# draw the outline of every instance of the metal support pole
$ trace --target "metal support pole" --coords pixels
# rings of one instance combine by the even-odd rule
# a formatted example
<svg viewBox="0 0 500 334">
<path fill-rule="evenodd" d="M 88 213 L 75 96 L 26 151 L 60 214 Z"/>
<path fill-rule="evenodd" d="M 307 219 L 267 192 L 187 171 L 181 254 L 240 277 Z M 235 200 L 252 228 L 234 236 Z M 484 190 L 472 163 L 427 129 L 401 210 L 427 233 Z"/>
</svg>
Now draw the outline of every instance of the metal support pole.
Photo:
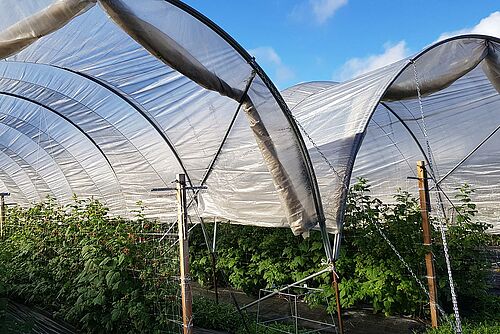
<svg viewBox="0 0 500 334">
<path fill-rule="evenodd" d="M 216 268 L 216 264 L 215 243 L 215 237 L 216 225 L 214 225 L 214 234 L 213 238 L 212 247 L 210 246 L 207 232 L 205 228 L 204 220 L 201 216 L 200 219 L 202 231 L 208 251 L 209 251 L 211 260 L 211 264 L 213 279 L 214 288 L 215 294 L 216 304 L 220 304 L 219 303 L 218 284 Z"/>
<path fill-rule="evenodd" d="M 219 303 L 218 284 L 217 274 L 216 265 L 217 260 L 216 255 L 216 247 L 217 227 L 217 222 L 214 217 L 214 229 L 212 241 L 212 249 L 211 253 L 212 261 L 212 268 L 213 274 L 214 286 L 216 301 L 217 305 Z"/>
<path fill-rule="evenodd" d="M 176 188 L 177 192 L 178 210 L 179 247 L 180 265 L 181 294 L 182 300 L 183 328 L 183 334 L 193 334 L 192 309 L 192 294 L 189 273 L 189 255 L 188 236 L 189 232 L 188 227 L 187 202 L 186 197 L 186 182 L 184 174 L 177 174 L 177 184 Z"/>
<path fill-rule="evenodd" d="M 438 328 L 437 297 L 436 281 L 431 246 L 432 243 L 431 238 L 431 233 L 428 213 L 430 205 L 430 200 L 428 182 L 427 173 L 424 161 L 417 161 L 417 170 L 419 189 L 420 204 L 422 219 L 423 241 L 424 246 L 427 248 L 427 252 L 425 256 L 430 303 L 431 323 L 433 328 Z"/>
<path fill-rule="evenodd" d="M 338 325 L 339 331 L 340 334 L 344 334 L 343 327 L 343 323 L 342 316 L 341 312 L 342 312 L 340 301 L 340 297 L 338 283 L 338 278 L 337 274 L 335 270 L 332 271 L 333 281 L 333 286 L 335 293 L 336 302 L 337 310 Z M 335 267 L 335 263 L 333 263 L 334 268 Z"/>
<path fill-rule="evenodd" d="M 4 228 L 6 217 L 5 219 L 6 213 L 5 196 L 9 196 L 11 194 L 7 193 L 0 193 L 0 238 L 3 238 L 4 234 Z"/>
</svg>

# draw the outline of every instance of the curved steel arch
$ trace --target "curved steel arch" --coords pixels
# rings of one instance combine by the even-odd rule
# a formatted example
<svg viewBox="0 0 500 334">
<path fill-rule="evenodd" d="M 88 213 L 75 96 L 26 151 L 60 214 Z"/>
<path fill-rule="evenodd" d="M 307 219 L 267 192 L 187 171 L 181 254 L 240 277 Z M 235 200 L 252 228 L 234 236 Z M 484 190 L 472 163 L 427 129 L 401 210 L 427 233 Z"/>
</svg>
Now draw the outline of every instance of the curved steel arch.
<svg viewBox="0 0 500 334">
<path fill-rule="evenodd" d="M 377 101 L 367 118 L 362 131 L 359 135 L 352 148 L 353 149 L 351 157 L 350 166 L 347 171 L 344 182 L 349 185 L 353 166 L 360 148 L 365 137 L 367 128 L 379 104 L 383 103 L 382 98 L 391 86 L 412 63 L 427 53 L 442 45 L 456 40 L 467 39 L 475 39 L 487 41 L 492 41 L 496 43 L 500 43 L 500 38 L 485 35 L 475 34 L 465 34 L 456 36 L 437 42 L 423 50 L 407 60 L 405 65 L 400 68 L 397 73 L 395 73 L 391 79 L 380 91 L 378 97 L 376 97 Z M 405 128 L 410 132 L 412 137 L 417 140 L 414 133 L 408 128 L 405 123 L 402 123 Z M 442 192 L 449 201 L 453 205 L 442 188 L 438 185 L 437 187 L 440 191 L 438 194 Z M 435 184 L 438 184 L 433 173 L 428 174 Z M 427 163 L 429 164 L 430 160 L 426 153 L 422 152 Z M 419 143 L 419 149 L 423 151 L 423 149 Z M 444 202 L 440 201 L 442 207 L 443 203 Z"/>
<path fill-rule="evenodd" d="M 182 10 L 195 18 L 204 24 L 219 36 L 238 52 L 242 57 L 260 77 L 273 96 L 288 122 L 294 134 L 299 146 L 299 150 L 302 156 L 308 180 L 313 189 L 312 194 L 317 213 L 320 226 L 324 226 L 326 228 L 324 215 L 319 188 L 311 159 L 300 131 L 288 107 L 274 84 L 260 66 L 256 63 L 254 58 L 233 38 L 229 34 L 208 18 L 193 8 L 178 0 L 163 0 Z"/>
<path fill-rule="evenodd" d="M 373 103 L 373 109 L 369 111 L 369 115 L 364 122 L 362 132 L 355 136 L 352 146 L 351 157 L 347 171 L 344 177 L 343 183 L 348 185 L 350 182 L 352 171 L 359 149 L 362 145 L 368 127 L 377 109 L 378 105 L 381 105 L 387 109 L 401 124 L 409 134 L 427 163 L 429 163 L 429 159 L 422 146 L 415 135 L 413 131 L 403 119 L 386 103 L 381 99 L 389 88 L 406 69 L 411 65 L 411 61 L 417 60 L 417 59 L 438 46 L 451 41 L 461 39 L 475 39 L 480 41 L 500 43 L 500 38 L 483 35 L 474 35 L 470 34 L 468 35 L 456 36 L 439 42 L 427 48 L 419 53 L 405 64 L 401 64 L 400 67 L 391 74 L 390 80 L 383 88 L 383 90 L 379 90 L 372 99 L 375 103 Z M 296 102 L 295 108 L 299 107 L 304 101 L 319 93 L 324 92 L 326 88 L 320 88 L 305 97 L 306 98 Z M 339 211 L 343 211 L 342 204 L 342 198 L 339 202 Z M 326 89 L 334 88 L 337 83 L 331 82 L 331 86 Z M 292 89 L 297 86 L 302 85 L 300 84 L 287 88 L 288 89 Z"/>
<path fill-rule="evenodd" d="M 403 126 L 407 131 L 415 143 L 426 161 L 427 164 L 429 164 L 429 160 L 425 151 L 421 145 L 418 139 L 413 132 L 406 122 L 391 108 L 384 102 L 380 102 L 380 104 L 388 110 Z"/>
<path fill-rule="evenodd" d="M 0 95 L 8 96 L 26 101 L 32 103 L 49 111 L 55 114 L 63 119 L 69 123 L 88 139 L 98 150 L 106 161 L 112 172 L 114 176 L 117 183 L 121 190 L 121 187 L 117 177 L 116 173 L 109 160 L 97 143 L 84 131 L 77 124 L 73 122 L 67 117 L 51 107 L 47 106 L 42 103 L 30 98 L 20 95 L 0 90 Z"/>
<path fill-rule="evenodd" d="M 49 91 L 55 94 L 58 94 L 80 105 L 81 105 L 89 111 L 94 113 L 99 119 L 108 124 L 118 133 L 123 137 L 124 141 L 128 142 L 139 155 L 141 155 L 144 160 L 148 162 L 149 165 L 154 172 L 162 182 L 166 185 L 167 183 L 162 177 L 160 172 L 154 167 L 144 155 L 142 151 L 138 148 L 136 146 L 127 136 L 123 134 L 121 129 L 118 128 L 108 120 L 97 113 L 90 107 L 82 102 L 62 93 L 62 92 L 41 85 L 36 83 L 20 79 L 12 78 L 5 78 L 6 80 L 10 80 L 24 83 L 28 85 L 39 87 L 42 89 Z M 55 66 L 49 64 L 28 62 L 10 61 L 5 61 L 5 63 L 13 63 L 26 66 L 26 65 L 33 66 L 36 70 L 38 66 L 43 66 L 51 68 L 57 70 L 70 73 L 70 75 L 76 75 L 76 73 L 67 69 Z M 150 123 L 151 121 L 148 117 L 144 117 L 140 119 L 143 119 L 146 123 Z M 96 142 L 96 145 L 103 154 L 105 158 L 109 161 L 106 155 L 100 148 Z M 114 169 L 112 168 L 114 174 L 117 175 Z M 105 87 L 99 85 L 97 87 Z M 96 82 L 90 81 L 94 84 Z M 77 124 L 73 122 L 74 126 Z M 84 78 L 86 76 L 80 76 Z M 123 102 L 123 99 L 119 97 Z M 58 114 L 62 116 L 59 112 Z M 172 153 L 172 151 L 168 151 Z"/>
<path fill-rule="evenodd" d="M 366 132 L 367 126 L 376 110 L 378 104 L 382 103 L 382 98 L 390 87 L 410 65 L 424 55 L 430 51 L 438 47 L 443 44 L 453 41 L 463 39 L 475 39 L 487 41 L 490 40 L 500 44 L 500 38 L 485 35 L 475 34 L 465 34 L 451 37 L 447 39 L 442 40 L 426 48 L 415 55 L 415 56 L 408 59 L 406 64 L 396 73 L 384 88 L 379 94 L 377 103 L 373 109 L 370 113 L 368 117 L 365 125 L 363 129 L 363 133 Z"/>
<path fill-rule="evenodd" d="M 0 152 L 4 153 L 6 155 L 18 165 L 21 169 L 22 169 L 26 168 L 20 163 L 22 163 L 26 166 L 29 171 L 25 173 L 29 175 L 31 173 L 36 174 L 36 180 L 42 181 L 41 182 L 46 189 L 53 194 L 52 190 L 50 187 L 45 181 L 42 176 L 38 173 L 36 169 L 31 166 L 25 159 L 16 152 L 12 150 L 7 146 L 0 143 Z M 37 182 L 34 183 L 32 182 L 36 190 L 37 186 Z"/>
<path fill-rule="evenodd" d="M 19 122 L 31 127 L 37 131 L 37 132 L 45 134 L 51 141 L 55 143 L 65 152 L 72 158 L 75 163 L 79 165 L 81 169 L 87 176 L 89 180 L 93 183 L 94 187 L 101 195 L 104 200 L 105 198 L 101 190 L 93 180 L 93 179 L 82 165 L 78 159 L 59 142 L 52 137 L 50 135 L 47 131 L 42 130 L 36 126 L 24 120 L 14 116 L 0 112 L 0 115 L 4 115 L 12 118 Z M 45 149 L 42 148 L 47 154 L 52 157 L 52 154 Z M 54 156 L 53 158 L 54 163 L 59 166 L 59 165 Z M 39 179 L 43 179 L 39 173 L 35 171 L 37 175 L 39 175 Z M 63 170 L 59 168 L 64 176 L 66 176 Z M 69 181 L 68 182 L 73 193 L 73 189 L 71 185 Z M 10 125 L 2 122 L 5 125 L 12 128 Z M 4 95 L 3 92 L 0 91 L 0 95 Z M 19 131 L 17 128 L 13 130 Z M 45 107 L 41 107 L 47 110 Z M 0 146 L 4 146 L 1 143 Z M 47 186 L 49 184 L 45 183 Z"/>
<path fill-rule="evenodd" d="M 69 68 L 51 64 L 42 64 L 31 62 L 26 62 L 12 61 L 8 60 L 7 62 L 36 65 L 40 66 L 41 65 L 54 68 L 71 73 L 90 81 L 109 91 L 127 104 L 140 114 L 154 129 L 160 136 L 170 149 L 172 154 L 173 154 L 187 178 L 192 187 L 191 179 L 187 170 L 177 150 L 172 142 L 158 124 L 154 121 L 154 117 L 150 115 L 144 107 L 138 102 L 127 94 L 105 81 L 89 74 Z"/>
<path fill-rule="evenodd" d="M 73 193 L 73 190 L 63 171 L 54 159 L 45 149 L 38 145 L 38 143 L 33 140 L 34 139 L 30 137 L 24 133 L 13 127 L 9 125 L 0 122 L 0 126 L 4 126 L 13 131 L 25 137 L 37 147 L 37 149 L 41 149 L 46 155 L 49 159 L 56 167 L 59 172 L 63 175 L 63 179 L 64 179 L 70 192 Z M 55 195 L 53 191 L 52 193 Z"/>
<path fill-rule="evenodd" d="M 148 117 L 148 113 L 144 107 L 134 99 L 125 93 L 103 80 L 95 77 L 83 72 L 81 72 L 67 68 L 54 65 L 50 65 L 67 71 L 85 78 L 95 83 L 108 90 L 117 96 L 129 105 L 143 116 L 146 120 L 155 130 L 169 147 L 172 153 L 177 160 L 187 178 L 190 185 L 193 186 L 191 179 L 187 170 L 181 158 L 174 145 L 167 136 L 166 134 L 154 120 L 153 122 L 154 117 Z"/>
</svg>

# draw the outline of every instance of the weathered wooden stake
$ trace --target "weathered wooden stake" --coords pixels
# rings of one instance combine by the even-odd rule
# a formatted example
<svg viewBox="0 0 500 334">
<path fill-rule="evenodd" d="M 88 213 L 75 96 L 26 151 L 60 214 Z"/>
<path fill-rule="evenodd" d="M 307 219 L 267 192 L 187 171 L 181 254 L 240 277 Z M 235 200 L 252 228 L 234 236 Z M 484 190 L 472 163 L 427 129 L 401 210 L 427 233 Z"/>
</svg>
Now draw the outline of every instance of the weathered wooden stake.
<svg viewBox="0 0 500 334">
<path fill-rule="evenodd" d="M 417 161 L 417 170 L 419 189 L 420 204 L 422 219 L 423 239 L 423 243 L 427 250 L 425 257 L 426 266 L 430 300 L 431 323 L 433 328 L 438 328 L 437 300 L 436 280 L 432 255 L 431 245 L 432 243 L 431 239 L 429 217 L 428 213 L 430 205 L 430 200 L 427 173 L 424 161 Z"/>
<path fill-rule="evenodd" d="M 188 224 L 186 193 L 186 183 L 184 174 L 177 174 L 177 185 L 178 217 L 179 241 L 180 271 L 182 305 L 183 325 L 183 334 L 193 334 L 192 309 L 192 295 L 189 272 L 189 267 Z"/>
</svg>

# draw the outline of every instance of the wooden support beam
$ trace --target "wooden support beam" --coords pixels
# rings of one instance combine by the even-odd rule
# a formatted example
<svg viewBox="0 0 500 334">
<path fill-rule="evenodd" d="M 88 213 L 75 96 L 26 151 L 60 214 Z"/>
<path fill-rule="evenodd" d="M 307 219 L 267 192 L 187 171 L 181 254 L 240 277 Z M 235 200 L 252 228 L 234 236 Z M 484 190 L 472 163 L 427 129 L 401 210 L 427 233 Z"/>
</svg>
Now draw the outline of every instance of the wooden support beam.
<svg viewBox="0 0 500 334">
<path fill-rule="evenodd" d="M 417 161 L 417 170 L 419 190 L 420 205 L 422 218 L 423 242 L 424 246 L 428 249 L 425 258 L 430 301 L 431 322 L 433 329 L 438 327 L 437 296 L 436 280 L 431 247 L 432 243 L 431 238 L 431 233 L 429 217 L 430 200 L 427 173 L 424 161 Z"/>
<path fill-rule="evenodd" d="M 184 174 L 177 174 L 177 184 L 176 188 L 177 192 L 178 210 L 179 247 L 180 265 L 180 273 L 181 289 L 182 305 L 183 327 L 183 334 L 193 334 L 192 295 L 189 272 L 189 255 L 188 234 L 189 234 L 188 223 L 186 190 L 186 179 Z"/>
</svg>

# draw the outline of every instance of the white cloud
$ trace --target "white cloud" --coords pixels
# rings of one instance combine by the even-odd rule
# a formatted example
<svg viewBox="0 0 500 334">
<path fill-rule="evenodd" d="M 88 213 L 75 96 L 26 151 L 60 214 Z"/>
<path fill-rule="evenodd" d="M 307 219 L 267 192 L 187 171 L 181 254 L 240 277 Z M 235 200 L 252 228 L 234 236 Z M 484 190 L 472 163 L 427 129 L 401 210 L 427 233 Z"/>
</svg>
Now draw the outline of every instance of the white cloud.
<svg viewBox="0 0 500 334">
<path fill-rule="evenodd" d="M 278 84 L 283 83 L 292 79 L 295 77 L 295 73 L 287 66 L 282 62 L 281 58 L 273 48 L 268 46 L 261 46 L 263 47 L 258 47 L 249 51 L 249 53 L 255 57 L 258 63 L 268 70 L 270 75 Z"/>
<path fill-rule="evenodd" d="M 307 0 L 309 1 L 304 1 L 294 6 L 289 16 L 293 19 L 297 21 L 312 21 L 319 25 L 323 24 L 334 15 L 337 10 L 348 3 L 348 0 Z"/>
<path fill-rule="evenodd" d="M 384 48 L 384 52 L 380 54 L 376 54 L 361 58 L 354 58 L 350 59 L 341 66 L 340 70 L 335 73 L 333 79 L 343 81 L 360 75 L 384 66 L 390 64 L 407 57 L 411 53 L 405 41 L 401 41 L 396 44 L 385 43 Z"/>
<path fill-rule="evenodd" d="M 448 32 L 443 33 L 439 36 L 438 41 L 454 36 L 464 34 L 480 34 L 489 35 L 493 36 L 500 37 L 500 10 L 492 13 L 487 17 L 484 18 L 476 25 L 474 27 L 461 29 L 456 31 Z"/>
<path fill-rule="evenodd" d="M 347 4 L 348 0 L 308 0 L 317 23 L 321 24 L 325 23 L 328 19 L 332 17 L 338 9 Z"/>
<path fill-rule="evenodd" d="M 392 63 L 410 56 L 410 51 L 404 40 L 394 44 L 386 43 L 384 46 L 384 52 L 380 54 L 375 54 L 364 57 L 358 57 L 350 59 L 343 64 L 338 71 L 333 74 L 333 80 L 344 81 Z M 475 26 L 441 34 L 437 41 L 445 39 L 454 36 L 464 34 L 482 34 L 500 37 L 500 11 L 496 11 L 484 18 Z"/>
</svg>

